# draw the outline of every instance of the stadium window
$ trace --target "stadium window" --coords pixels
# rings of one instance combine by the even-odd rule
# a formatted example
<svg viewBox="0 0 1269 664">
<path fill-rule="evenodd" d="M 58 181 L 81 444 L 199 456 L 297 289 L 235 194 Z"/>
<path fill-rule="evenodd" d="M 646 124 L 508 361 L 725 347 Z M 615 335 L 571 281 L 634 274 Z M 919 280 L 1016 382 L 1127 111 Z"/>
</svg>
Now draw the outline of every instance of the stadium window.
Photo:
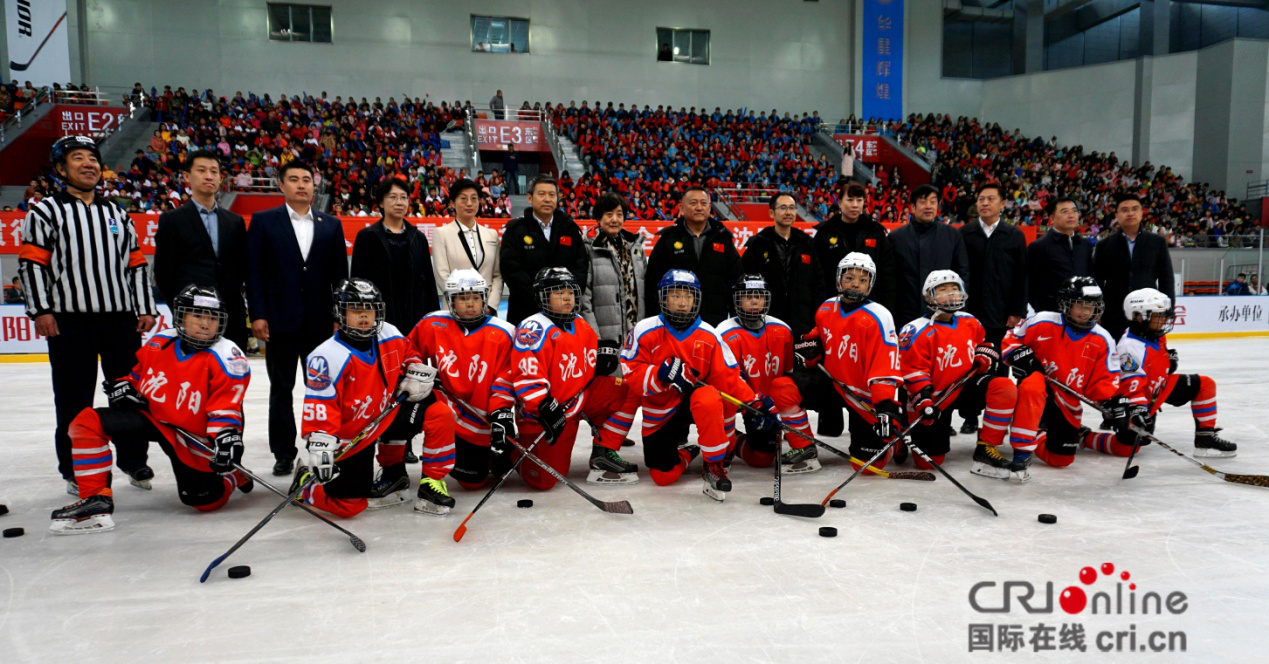
<svg viewBox="0 0 1269 664">
<path fill-rule="evenodd" d="M 656 46 L 657 60 L 661 61 L 705 65 L 710 65 L 710 30 L 657 27 L 656 32 Z"/>
<path fill-rule="evenodd" d="M 471 15 L 472 51 L 479 52 L 526 54 L 530 52 L 530 19 L 506 17 Z"/>
<path fill-rule="evenodd" d="M 330 6 L 274 3 L 268 3 L 268 21 L 269 39 L 273 41 L 298 42 L 331 43 L 333 34 L 332 11 Z"/>
</svg>

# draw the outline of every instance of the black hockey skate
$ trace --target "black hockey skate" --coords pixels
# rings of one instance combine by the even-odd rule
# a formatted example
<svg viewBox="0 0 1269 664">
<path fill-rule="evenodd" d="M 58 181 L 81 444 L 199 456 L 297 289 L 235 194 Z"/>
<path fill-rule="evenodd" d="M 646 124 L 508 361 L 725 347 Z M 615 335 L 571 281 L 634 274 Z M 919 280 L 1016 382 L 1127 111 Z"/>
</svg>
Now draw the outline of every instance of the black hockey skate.
<svg viewBox="0 0 1269 664">
<path fill-rule="evenodd" d="M 50 529 L 51 533 L 63 535 L 111 531 L 115 525 L 112 518 L 114 506 L 112 497 L 105 495 L 94 495 L 71 504 L 52 512 Z"/>
<path fill-rule="evenodd" d="M 731 491 L 733 485 L 727 476 L 727 471 L 721 462 L 706 462 L 703 475 L 704 481 L 703 493 L 717 501 L 722 502 L 725 498 L 725 494 Z"/>
<path fill-rule="evenodd" d="M 1198 429 L 1195 433 L 1195 451 L 1194 456 L 1198 458 L 1228 458 L 1235 457 L 1237 452 L 1237 444 L 1219 437 L 1218 432 L 1222 429 L 1216 428 L 1211 429 Z"/>
<path fill-rule="evenodd" d="M 800 449 L 794 448 L 782 454 L 779 461 L 782 465 L 781 472 L 787 474 L 796 474 L 816 472 L 821 469 L 815 444 L 811 444 Z"/>
<path fill-rule="evenodd" d="M 368 499 L 367 510 L 378 510 L 398 506 L 404 504 L 408 501 L 408 490 L 411 483 L 403 463 L 380 468 L 372 485 Z"/>
<path fill-rule="evenodd" d="M 638 482 L 637 465 L 627 462 L 615 451 L 597 445 L 592 447 L 589 464 L 589 474 L 586 482 L 592 484 L 632 484 Z"/>
<path fill-rule="evenodd" d="M 418 497 L 414 507 L 416 512 L 438 515 L 446 515 L 455 506 L 456 502 L 449 494 L 445 481 L 424 477 L 419 484 Z"/>
</svg>

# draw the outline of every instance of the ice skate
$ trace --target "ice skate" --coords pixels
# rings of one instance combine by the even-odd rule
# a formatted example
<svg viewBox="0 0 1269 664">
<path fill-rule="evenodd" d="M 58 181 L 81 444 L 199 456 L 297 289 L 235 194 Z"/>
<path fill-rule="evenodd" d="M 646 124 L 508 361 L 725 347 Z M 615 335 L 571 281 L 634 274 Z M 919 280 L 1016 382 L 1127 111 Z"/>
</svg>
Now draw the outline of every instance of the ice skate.
<svg viewBox="0 0 1269 664">
<path fill-rule="evenodd" d="M 632 484 L 638 482 L 637 466 L 626 461 L 615 451 L 595 445 L 592 449 L 589 464 L 590 471 L 586 482 L 592 484 Z"/>
<path fill-rule="evenodd" d="M 112 497 L 104 495 L 96 495 L 83 499 L 52 512 L 50 529 L 52 533 L 62 535 L 92 533 L 109 531 L 115 527 L 112 516 L 114 506 Z"/>
</svg>

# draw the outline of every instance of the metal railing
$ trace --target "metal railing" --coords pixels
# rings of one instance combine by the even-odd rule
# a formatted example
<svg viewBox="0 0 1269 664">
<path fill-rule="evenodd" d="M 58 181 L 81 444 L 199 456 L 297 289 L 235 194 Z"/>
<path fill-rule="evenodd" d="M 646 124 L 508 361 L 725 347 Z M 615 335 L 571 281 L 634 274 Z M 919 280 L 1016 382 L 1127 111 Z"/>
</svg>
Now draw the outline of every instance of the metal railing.
<svg viewBox="0 0 1269 664">
<path fill-rule="evenodd" d="M 511 121 L 541 121 L 546 119 L 547 113 L 541 110 L 506 108 L 499 112 L 487 107 L 473 107 L 470 111 L 479 119 L 494 121 L 496 120 Z M 502 117 L 497 117 L 500 112 Z"/>
<path fill-rule="evenodd" d="M 1266 197 L 1269 197 L 1269 179 L 1262 182 L 1250 183 L 1247 187 L 1247 194 L 1245 200 L 1249 200 Z"/>
<path fill-rule="evenodd" d="M 469 176 L 473 177 L 483 170 L 475 127 L 475 123 L 478 117 L 477 113 L 479 109 L 471 108 L 465 110 L 464 132 L 468 142 L 468 148 Z"/>
<path fill-rule="evenodd" d="M 49 101 L 50 87 L 38 88 L 33 98 L 24 100 L 24 105 L 20 108 L 15 109 L 11 116 L 0 121 L 0 146 L 8 141 L 8 134 L 22 126 L 25 120 L 34 114 L 41 104 Z"/>
</svg>

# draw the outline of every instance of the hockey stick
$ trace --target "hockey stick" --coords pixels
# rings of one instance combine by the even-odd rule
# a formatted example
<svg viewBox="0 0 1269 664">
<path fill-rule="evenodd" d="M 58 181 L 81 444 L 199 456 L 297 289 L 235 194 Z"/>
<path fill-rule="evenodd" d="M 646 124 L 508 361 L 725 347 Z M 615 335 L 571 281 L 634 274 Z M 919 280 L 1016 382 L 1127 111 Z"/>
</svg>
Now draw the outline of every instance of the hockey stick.
<svg viewBox="0 0 1269 664">
<path fill-rule="evenodd" d="M 260 530 L 277 514 L 295 499 L 314 479 L 315 475 L 311 474 L 301 480 L 296 488 L 275 508 L 262 520 L 228 550 L 211 562 L 200 578 L 200 583 L 205 583 L 212 570 L 220 564 L 248 541 L 254 534 Z M 402 393 L 393 401 L 391 405 L 378 415 L 343 448 L 343 452 L 353 449 L 366 437 L 371 434 L 386 417 L 395 411 L 404 400 L 407 394 Z M 342 460 L 344 455 L 341 451 L 340 457 L 336 461 Z"/>
<path fill-rule="evenodd" d="M 920 423 L 919 419 L 909 424 L 906 428 L 895 436 L 867 462 L 869 465 L 881 458 L 886 452 L 901 441 Z M 941 408 L 951 394 L 962 387 L 975 374 L 971 372 L 945 389 L 935 406 Z M 830 500 L 868 466 L 861 465 L 853 474 L 828 494 L 822 501 L 821 505 L 827 505 Z"/>
<path fill-rule="evenodd" d="M 909 442 L 908 447 L 980 506 L 998 516 L 997 512 L 989 501 L 973 493 L 966 488 L 947 472 L 918 446 L 913 443 Z M 874 409 L 861 401 L 851 392 L 843 387 L 841 392 L 858 410 L 875 414 Z M 831 376 L 824 367 L 820 365 L 825 374 Z"/>
<path fill-rule="evenodd" d="M 778 514 L 812 518 L 817 518 L 823 515 L 825 511 L 825 506 L 812 503 L 789 504 L 781 502 L 782 464 L 779 453 L 780 447 L 779 441 L 777 438 L 777 453 L 774 462 L 775 466 L 775 474 L 773 486 L 773 510 Z M 762 415 L 761 411 L 718 389 L 719 395 L 726 401 L 747 411 L 755 414 Z M 803 433 L 785 424 L 777 419 L 780 429 L 797 434 Z M 695 385 L 698 388 L 706 386 L 705 382 L 697 381 Z"/>
<path fill-rule="evenodd" d="M 1261 475 L 1226 473 L 1215 469 L 1179 451 L 1142 428 L 1130 423 L 1129 429 L 1138 435 L 1158 444 L 1163 448 L 1184 459 L 1198 466 L 1207 472 L 1227 482 L 1269 488 L 1269 476 Z M 1045 380 L 1058 387 L 1101 413 L 1107 413 L 1101 406 L 1076 391 L 1072 388 L 1046 375 Z"/>
<path fill-rule="evenodd" d="M 332 521 L 313 508 L 301 502 L 293 503 L 315 517 L 348 536 L 351 544 L 360 552 L 365 552 L 366 546 L 363 540 L 351 532 Z M 283 497 L 288 497 L 287 493 L 266 481 L 239 463 L 233 463 L 234 468 L 276 495 Z M 195 444 L 205 452 L 213 453 L 203 437 L 178 427 L 172 426 L 175 431 Z"/>
<path fill-rule="evenodd" d="M 476 513 L 498 489 L 503 483 L 519 466 L 527 457 L 522 455 L 510 467 L 498 480 L 471 511 L 455 531 L 453 535 L 453 540 L 458 543 L 465 534 L 467 530 L 466 525 Z M 545 432 L 542 432 L 531 444 L 528 449 L 532 451 L 545 436 Z"/>
<path fill-rule="evenodd" d="M 627 501 L 601 501 L 595 498 L 525 448 L 512 438 L 508 437 L 508 441 L 521 452 L 523 456 L 527 458 L 601 510 L 609 513 L 622 514 L 633 514 L 632 505 Z M 478 411 L 469 404 L 447 392 L 443 392 L 446 396 L 465 408 L 475 415 Z M 567 411 L 567 406 L 562 409 Z"/>
</svg>

